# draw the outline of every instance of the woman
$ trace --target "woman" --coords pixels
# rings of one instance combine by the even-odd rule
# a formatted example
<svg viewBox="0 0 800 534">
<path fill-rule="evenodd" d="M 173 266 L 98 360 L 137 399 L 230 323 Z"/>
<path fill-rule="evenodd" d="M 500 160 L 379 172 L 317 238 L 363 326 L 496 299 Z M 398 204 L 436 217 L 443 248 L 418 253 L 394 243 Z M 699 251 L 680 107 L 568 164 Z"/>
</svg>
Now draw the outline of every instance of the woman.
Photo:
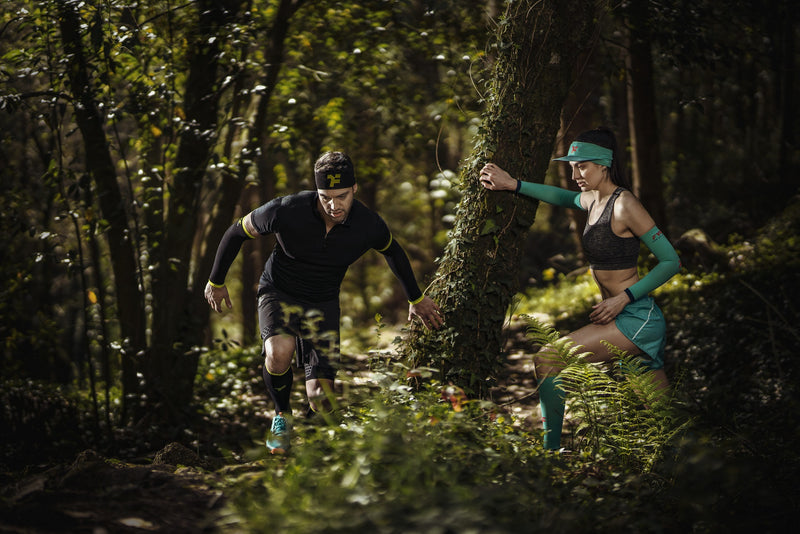
<svg viewBox="0 0 800 534">
<path fill-rule="evenodd" d="M 594 306 L 589 316 L 591 323 L 567 335 L 573 342 L 592 354 L 586 361 L 599 362 L 610 360 L 614 356 L 603 341 L 634 355 L 641 355 L 660 386 L 666 388 L 669 383 L 662 367 L 665 341 L 665 322 L 661 311 L 648 294 L 671 278 L 681 268 L 677 253 L 640 202 L 629 190 L 629 184 L 620 167 L 615 135 L 605 127 L 581 133 L 572 144 L 567 155 L 555 160 L 569 162 L 572 168 L 572 178 L 580 188 L 580 192 L 515 179 L 494 163 L 487 163 L 480 172 L 480 181 L 485 188 L 495 191 L 508 190 L 559 206 L 588 211 L 587 220 L 582 239 L 583 250 L 603 300 Z M 544 447 L 559 450 L 564 410 L 564 395 L 557 376 L 562 368 L 545 347 L 534 358 L 535 370 L 539 383 L 540 404 L 545 435 Z M 640 279 L 637 269 L 640 241 L 644 242 L 659 262 L 647 275 Z"/>
</svg>

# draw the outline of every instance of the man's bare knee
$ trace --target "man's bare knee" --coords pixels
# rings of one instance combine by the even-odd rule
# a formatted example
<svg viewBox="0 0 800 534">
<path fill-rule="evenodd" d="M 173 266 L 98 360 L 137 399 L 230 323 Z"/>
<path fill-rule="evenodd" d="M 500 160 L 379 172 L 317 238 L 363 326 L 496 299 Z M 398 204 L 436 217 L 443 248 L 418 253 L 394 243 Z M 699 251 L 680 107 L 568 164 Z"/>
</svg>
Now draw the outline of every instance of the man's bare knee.
<svg viewBox="0 0 800 534">
<path fill-rule="evenodd" d="M 282 374 L 292 365 L 292 359 L 295 349 L 295 337 L 286 335 L 276 335 L 268 338 L 264 341 L 265 357 L 265 366 L 268 372 L 275 374 Z"/>
</svg>

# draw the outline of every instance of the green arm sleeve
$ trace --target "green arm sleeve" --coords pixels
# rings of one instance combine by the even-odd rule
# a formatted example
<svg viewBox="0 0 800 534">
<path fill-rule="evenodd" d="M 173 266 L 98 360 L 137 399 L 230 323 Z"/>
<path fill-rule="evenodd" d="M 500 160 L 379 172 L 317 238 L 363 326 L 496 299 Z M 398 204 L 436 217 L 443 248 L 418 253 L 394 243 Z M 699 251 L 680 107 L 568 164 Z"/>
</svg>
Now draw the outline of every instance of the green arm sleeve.
<svg viewBox="0 0 800 534">
<path fill-rule="evenodd" d="M 517 192 L 527 196 L 535 198 L 558 206 L 575 209 L 584 209 L 580 203 L 580 192 L 573 191 L 557 187 L 532 182 L 522 181 L 518 181 L 518 185 Z"/>
<path fill-rule="evenodd" d="M 658 260 L 658 264 L 640 280 L 625 291 L 632 301 L 641 298 L 663 284 L 680 271 L 680 260 L 674 248 L 662 232 L 655 226 L 640 238 Z"/>
</svg>

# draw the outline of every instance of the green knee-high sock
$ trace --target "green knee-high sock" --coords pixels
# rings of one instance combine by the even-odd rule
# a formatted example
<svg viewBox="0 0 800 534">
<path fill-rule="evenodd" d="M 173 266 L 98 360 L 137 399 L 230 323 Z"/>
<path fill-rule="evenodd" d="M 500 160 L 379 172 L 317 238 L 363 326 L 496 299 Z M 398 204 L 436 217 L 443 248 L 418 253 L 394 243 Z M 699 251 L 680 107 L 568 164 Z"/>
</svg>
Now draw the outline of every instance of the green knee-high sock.
<svg viewBox="0 0 800 534">
<path fill-rule="evenodd" d="M 560 448 L 560 443 L 562 428 L 565 405 L 565 394 L 561 386 L 561 380 L 556 376 L 548 376 L 539 381 L 539 388 L 540 406 L 544 432 L 544 448 L 548 449 L 557 450 Z"/>
</svg>

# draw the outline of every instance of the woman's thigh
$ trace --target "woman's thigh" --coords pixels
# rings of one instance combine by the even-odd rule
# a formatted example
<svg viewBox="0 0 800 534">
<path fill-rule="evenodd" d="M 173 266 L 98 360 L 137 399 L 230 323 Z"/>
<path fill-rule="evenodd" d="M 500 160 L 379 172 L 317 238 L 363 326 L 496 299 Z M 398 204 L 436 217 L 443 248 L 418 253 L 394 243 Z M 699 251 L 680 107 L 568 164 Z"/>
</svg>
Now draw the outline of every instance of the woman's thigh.
<svg viewBox="0 0 800 534">
<path fill-rule="evenodd" d="M 642 354 L 642 351 L 619 330 L 614 323 L 604 325 L 590 324 L 564 336 L 573 341 L 574 345 L 584 347 L 578 351 L 593 353 L 586 356 L 585 361 L 594 363 L 607 361 L 616 356 L 603 341 L 609 343 L 615 347 L 632 355 Z M 541 354 L 547 352 L 546 347 L 535 357 L 536 373 L 539 377 L 558 374 L 562 365 L 553 361 L 552 357 L 548 358 Z M 660 390 L 666 391 L 669 385 L 669 381 L 663 368 L 651 371 L 654 380 Z"/>
<path fill-rule="evenodd" d="M 613 322 L 605 325 L 589 324 L 565 336 L 572 340 L 575 345 L 584 347 L 580 351 L 590 352 L 585 361 L 592 362 L 599 362 L 611 360 L 614 355 L 606 344 L 606 342 L 632 355 L 641 353 L 640 349 L 621 332 Z"/>
<path fill-rule="evenodd" d="M 599 362 L 611 360 L 613 354 L 603 341 L 607 342 L 620 349 L 633 355 L 641 353 L 640 349 L 624 336 L 614 323 L 604 325 L 590 324 L 568 334 L 563 338 L 570 339 L 580 352 L 592 353 L 585 357 L 586 362 Z M 545 346 L 534 356 L 535 372 L 540 377 L 558 374 L 563 367 L 564 363 L 551 346 Z"/>
<path fill-rule="evenodd" d="M 634 356 L 642 351 L 618 329 L 614 323 L 604 325 L 589 324 L 564 336 L 572 341 L 575 346 L 580 347 L 578 351 L 591 353 L 586 358 L 586 362 L 602 362 L 610 360 L 614 355 L 606 344 L 606 342 Z M 545 355 L 551 352 L 545 348 L 539 352 Z"/>
</svg>

